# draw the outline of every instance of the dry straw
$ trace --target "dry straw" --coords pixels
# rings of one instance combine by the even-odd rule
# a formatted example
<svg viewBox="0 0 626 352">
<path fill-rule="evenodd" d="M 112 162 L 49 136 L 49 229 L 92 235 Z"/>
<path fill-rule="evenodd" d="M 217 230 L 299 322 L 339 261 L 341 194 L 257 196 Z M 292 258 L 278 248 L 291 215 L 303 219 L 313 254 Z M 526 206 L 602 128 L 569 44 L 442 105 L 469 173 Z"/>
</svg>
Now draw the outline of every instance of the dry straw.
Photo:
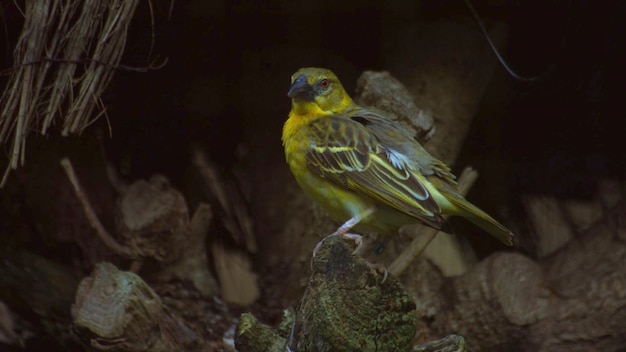
<svg viewBox="0 0 626 352">
<path fill-rule="evenodd" d="M 24 26 L 14 52 L 14 67 L 0 101 L 0 143 L 9 145 L 9 163 L 1 182 L 0 187 L 4 185 L 10 170 L 24 164 L 26 139 L 29 130 L 37 130 L 44 135 L 53 123 L 62 124 L 62 135 L 79 134 L 105 111 L 102 107 L 98 113 L 93 112 L 100 103 L 100 96 L 110 81 L 124 51 L 129 26 L 139 0 L 91 0 L 87 1 L 65 0 L 25 1 Z"/>
</svg>

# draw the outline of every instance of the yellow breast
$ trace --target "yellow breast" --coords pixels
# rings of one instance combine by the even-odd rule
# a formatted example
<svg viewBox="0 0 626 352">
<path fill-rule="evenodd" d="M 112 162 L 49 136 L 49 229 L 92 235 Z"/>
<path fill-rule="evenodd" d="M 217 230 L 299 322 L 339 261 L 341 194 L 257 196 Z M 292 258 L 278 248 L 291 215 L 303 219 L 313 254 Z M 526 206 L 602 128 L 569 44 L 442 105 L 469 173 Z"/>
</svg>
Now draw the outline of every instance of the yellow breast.
<svg viewBox="0 0 626 352">
<path fill-rule="evenodd" d="M 375 206 L 375 202 L 368 197 L 358 194 L 312 172 L 306 164 L 306 155 L 310 147 L 308 124 L 319 116 L 313 117 L 309 115 L 304 116 L 292 113 L 284 125 L 282 138 L 285 149 L 286 160 L 296 180 L 304 192 L 321 206 L 333 217 L 340 221 L 345 221 Z M 369 219 L 364 219 L 363 224 L 367 223 Z"/>
</svg>

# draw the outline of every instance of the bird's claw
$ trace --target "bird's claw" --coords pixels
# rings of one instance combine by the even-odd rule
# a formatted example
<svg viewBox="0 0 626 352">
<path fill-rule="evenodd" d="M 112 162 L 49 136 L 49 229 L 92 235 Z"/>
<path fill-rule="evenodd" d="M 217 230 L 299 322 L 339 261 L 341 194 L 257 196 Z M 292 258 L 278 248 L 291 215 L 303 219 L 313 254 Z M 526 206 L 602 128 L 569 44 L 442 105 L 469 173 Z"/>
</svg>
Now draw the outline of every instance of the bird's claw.
<svg viewBox="0 0 626 352">
<path fill-rule="evenodd" d="M 388 277 L 388 271 L 384 265 L 382 264 L 378 264 L 370 263 L 369 262 L 370 266 L 383 275 L 383 279 L 382 279 L 381 283 L 384 283 Z"/>
<path fill-rule="evenodd" d="M 332 236 L 339 236 L 343 239 L 353 240 L 356 245 L 356 247 L 352 254 L 357 254 L 361 250 L 363 246 L 363 240 L 361 235 L 349 233 L 343 233 L 338 231 L 327 236 L 317 243 L 313 251 L 313 258 L 315 258 L 317 253 L 325 241 Z"/>
</svg>

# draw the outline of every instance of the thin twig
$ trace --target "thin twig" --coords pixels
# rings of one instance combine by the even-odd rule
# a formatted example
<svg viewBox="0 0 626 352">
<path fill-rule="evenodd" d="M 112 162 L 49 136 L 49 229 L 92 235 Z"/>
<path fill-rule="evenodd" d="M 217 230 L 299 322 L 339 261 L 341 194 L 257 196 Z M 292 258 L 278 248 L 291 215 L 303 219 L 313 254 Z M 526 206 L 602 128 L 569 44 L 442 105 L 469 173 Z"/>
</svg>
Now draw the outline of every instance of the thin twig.
<svg viewBox="0 0 626 352">
<path fill-rule="evenodd" d="M 430 242 L 434 239 L 439 232 L 439 230 L 429 227 L 423 226 L 420 231 L 406 248 L 394 261 L 388 268 L 389 273 L 397 277 L 412 263 L 414 259 L 421 255 Z M 466 195 L 478 177 L 478 173 L 470 167 L 466 167 L 460 175 L 458 184 L 459 192 L 462 196 Z"/>
<path fill-rule="evenodd" d="M 546 77 L 548 73 L 552 71 L 555 66 L 555 63 L 550 64 L 547 69 L 543 72 L 535 76 L 529 77 L 522 76 L 518 74 L 513 70 L 502 56 L 492 40 L 490 35 L 486 28 L 484 23 L 480 17 L 472 4 L 470 0 L 464 0 L 465 4 L 469 9 L 476 21 L 484 37 L 487 41 L 494 54 L 498 60 L 508 73 L 514 78 L 520 81 L 527 82 L 532 82 Z"/>
<path fill-rule="evenodd" d="M 115 253 L 121 255 L 128 257 L 132 257 L 132 251 L 128 248 L 118 243 L 108 232 L 103 226 L 90 203 L 87 195 L 82 188 L 76 175 L 72 165 L 69 159 L 65 157 L 61 159 L 60 163 L 64 169 L 84 210 L 86 216 L 89 222 L 105 245 Z"/>
</svg>

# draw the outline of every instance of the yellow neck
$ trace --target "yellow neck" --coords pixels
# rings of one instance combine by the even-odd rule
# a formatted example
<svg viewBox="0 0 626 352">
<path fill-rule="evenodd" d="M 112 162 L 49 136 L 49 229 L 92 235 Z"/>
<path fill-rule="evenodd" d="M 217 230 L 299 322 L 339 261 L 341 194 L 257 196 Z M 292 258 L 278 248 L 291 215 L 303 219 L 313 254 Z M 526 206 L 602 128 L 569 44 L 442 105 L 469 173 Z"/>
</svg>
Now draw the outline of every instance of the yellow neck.
<svg viewBox="0 0 626 352">
<path fill-rule="evenodd" d="M 282 138 L 284 144 L 293 137 L 300 127 L 309 123 L 313 120 L 324 117 L 339 114 L 344 114 L 358 107 L 346 92 L 342 89 L 338 94 L 327 100 L 319 101 L 308 101 L 292 99 L 292 107 L 287 120 L 284 124 Z"/>
<path fill-rule="evenodd" d="M 289 117 L 284 124 L 282 134 L 282 140 L 284 145 L 288 141 L 292 140 L 296 132 L 300 130 L 301 126 L 308 124 L 311 121 L 326 115 L 328 115 L 313 103 L 305 103 L 312 106 L 308 107 L 302 106 L 306 104 L 297 104 L 293 103 L 292 108 L 289 114 Z"/>
<path fill-rule="evenodd" d="M 320 117 L 329 115 L 333 113 L 332 111 L 328 111 L 322 110 L 318 104 L 314 102 L 294 100 L 292 102 L 292 107 L 289 115 L 290 118 L 295 117 L 312 119 Z"/>
</svg>

